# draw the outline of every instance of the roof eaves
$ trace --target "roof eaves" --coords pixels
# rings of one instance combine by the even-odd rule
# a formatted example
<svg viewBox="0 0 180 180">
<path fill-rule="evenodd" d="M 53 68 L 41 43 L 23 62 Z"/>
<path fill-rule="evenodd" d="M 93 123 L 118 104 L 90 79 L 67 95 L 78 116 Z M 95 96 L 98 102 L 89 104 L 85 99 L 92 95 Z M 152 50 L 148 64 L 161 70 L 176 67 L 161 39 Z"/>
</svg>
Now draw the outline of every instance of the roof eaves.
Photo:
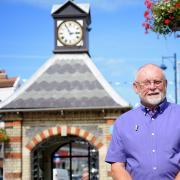
<svg viewBox="0 0 180 180">
<path fill-rule="evenodd" d="M 105 107 L 101 106 L 103 107 L 81 107 L 75 108 L 77 107 L 71 108 L 29 108 L 25 109 L 21 108 L 17 109 L 0 109 L 0 113 L 7 112 L 29 112 L 44 111 L 52 111 L 67 110 L 72 110 L 70 111 L 74 110 L 76 111 L 77 110 L 92 110 L 105 109 L 103 110 L 108 109 L 128 109 L 132 108 L 129 106 L 124 107 L 118 106 L 109 106 L 111 107 L 107 106 Z"/>
</svg>

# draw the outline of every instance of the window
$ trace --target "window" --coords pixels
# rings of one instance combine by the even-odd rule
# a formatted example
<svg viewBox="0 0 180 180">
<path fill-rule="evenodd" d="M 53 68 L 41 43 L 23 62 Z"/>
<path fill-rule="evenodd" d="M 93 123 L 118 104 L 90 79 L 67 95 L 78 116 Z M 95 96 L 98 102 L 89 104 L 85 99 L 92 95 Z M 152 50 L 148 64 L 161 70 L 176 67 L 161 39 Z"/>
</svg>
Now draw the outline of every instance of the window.
<svg viewBox="0 0 180 180">
<path fill-rule="evenodd" d="M 98 151 L 89 143 L 88 142 L 77 137 L 72 137 L 70 141 L 62 145 L 55 150 L 52 155 L 53 171 L 53 180 L 94 180 L 98 179 Z"/>
</svg>

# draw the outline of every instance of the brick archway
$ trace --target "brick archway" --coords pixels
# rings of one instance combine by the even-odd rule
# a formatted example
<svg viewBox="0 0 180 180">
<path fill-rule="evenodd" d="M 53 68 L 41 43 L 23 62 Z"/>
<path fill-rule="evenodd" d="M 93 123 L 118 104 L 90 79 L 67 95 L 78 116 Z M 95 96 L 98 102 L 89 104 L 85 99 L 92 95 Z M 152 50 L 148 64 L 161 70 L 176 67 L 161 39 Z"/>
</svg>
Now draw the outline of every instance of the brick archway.
<svg viewBox="0 0 180 180">
<path fill-rule="evenodd" d="M 58 135 L 64 136 L 71 135 L 75 135 L 81 137 L 86 140 L 93 145 L 98 149 L 99 149 L 105 144 L 103 144 L 101 139 L 99 138 L 98 138 L 91 133 L 83 129 L 75 127 L 63 126 L 59 126 L 55 127 L 52 127 L 41 132 L 35 135 L 32 139 L 25 147 L 31 151 L 34 147 L 45 139 L 49 137 L 55 136 Z"/>
</svg>

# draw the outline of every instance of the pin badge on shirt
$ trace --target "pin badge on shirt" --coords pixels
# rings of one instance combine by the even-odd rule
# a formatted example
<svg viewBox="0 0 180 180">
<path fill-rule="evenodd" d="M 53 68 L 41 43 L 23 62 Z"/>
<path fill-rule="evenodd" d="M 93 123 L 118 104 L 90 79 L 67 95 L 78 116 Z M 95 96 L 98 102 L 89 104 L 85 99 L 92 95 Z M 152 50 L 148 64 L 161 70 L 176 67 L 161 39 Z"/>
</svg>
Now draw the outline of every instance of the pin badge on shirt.
<svg viewBox="0 0 180 180">
<path fill-rule="evenodd" d="M 135 126 L 134 130 L 137 131 L 139 130 L 139 125 L 135 125 Z"/>
</svg>

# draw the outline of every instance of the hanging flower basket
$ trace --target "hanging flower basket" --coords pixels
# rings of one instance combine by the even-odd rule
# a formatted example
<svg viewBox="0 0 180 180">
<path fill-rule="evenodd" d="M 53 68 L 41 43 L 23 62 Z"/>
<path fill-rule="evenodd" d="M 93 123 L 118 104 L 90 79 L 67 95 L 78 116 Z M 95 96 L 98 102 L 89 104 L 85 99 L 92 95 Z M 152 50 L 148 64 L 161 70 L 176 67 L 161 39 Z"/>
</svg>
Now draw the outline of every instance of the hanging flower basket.
<svg viewBox="0 0 180 180">
<path fill-rule="evenodd" d="M 145 21 L 143 24 L 143 25 L 145 29 L 145 33 L 148 33 L 149 30 L 151 30 L 161 35 L 163 35 L 165 36 L 172 33 L 177 31 L 180 30 L 180 0 L 145 0 L 145 4 L 147 8 L 147 9 L 144 14 L 145 20 Z"/>
<path fill-rule="evenodd" d="M 1 128 L 0 129 L 0 142 L 7 142 L 9 140 L 9 136 L 7 134 L 5 129 Z"/>
</svg>

